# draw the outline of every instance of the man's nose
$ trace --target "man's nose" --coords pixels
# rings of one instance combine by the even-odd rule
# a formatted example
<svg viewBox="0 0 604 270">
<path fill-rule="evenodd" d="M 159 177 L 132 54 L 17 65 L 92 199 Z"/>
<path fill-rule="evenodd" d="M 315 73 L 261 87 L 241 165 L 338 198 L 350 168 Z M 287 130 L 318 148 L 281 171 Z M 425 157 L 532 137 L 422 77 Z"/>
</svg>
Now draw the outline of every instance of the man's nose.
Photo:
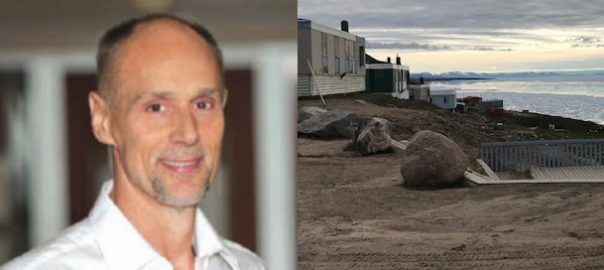
<svg viewBox="0 0 604 270">
<path fill-rule="evenodd" d="M 197 143 L 199 139 L 199 135 L 197 119 L 195 117 L 192 112 L 184 112 L 179 115 L 177 115 L 174 121 L 174 129 L 171 135 L 171 141 L 176 144 L 193 145 Z"/>
</svg>

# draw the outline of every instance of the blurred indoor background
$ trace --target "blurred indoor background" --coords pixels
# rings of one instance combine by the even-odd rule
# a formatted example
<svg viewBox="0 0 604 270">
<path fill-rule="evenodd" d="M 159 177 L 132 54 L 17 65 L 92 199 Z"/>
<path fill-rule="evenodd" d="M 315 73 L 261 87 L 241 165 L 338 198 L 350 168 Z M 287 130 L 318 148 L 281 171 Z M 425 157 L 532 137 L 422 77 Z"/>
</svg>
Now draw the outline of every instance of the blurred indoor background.
<svg viewBox="0 0 604 270">
<path fill-rule="evenodd" d="M 101 183 L 112 177 L 107 148 L 96 141 L 91 131 L 87 99 L 88 92 L 95 88 L 95 56 L 97 41 L 106 29 L 128 18 L 154 12 L 169 12 L 200 22 L 213 33 L 223 50 L 226 72 L 226 84 L 230 91 L 226 111 L 226 125 L 222 166 L 214 186 L 201 206 L 221 234 L 259 253 L 272 269 L 295 269 L 295 124 L 296 24 L 297 2 L 293 0 L 230 0 L 212 1 L 190 0 L 110 0 L 102 1 L 80 0 L 29 1 L 3 0 L 0 9 L 0 144 L 0 264 L 51 238 L 64 228 L 86 217 L 98 193 Z"/>
</svg>

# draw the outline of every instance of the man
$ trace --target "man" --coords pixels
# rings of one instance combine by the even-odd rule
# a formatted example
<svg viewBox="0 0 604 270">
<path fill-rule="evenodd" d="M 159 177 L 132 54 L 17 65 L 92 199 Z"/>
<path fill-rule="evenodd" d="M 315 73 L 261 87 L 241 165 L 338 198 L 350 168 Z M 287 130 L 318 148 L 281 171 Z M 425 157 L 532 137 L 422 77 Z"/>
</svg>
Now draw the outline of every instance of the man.
<svg viewBox="0 0 604 270">
<path fill-rule="evenodd" d="M 263 264 L 257 256 L 239 245 L 218 237 L 197 205 L 211 185 L 218 167 L 224 124 L 223 110 L 227 97 L 227 91 L 224 87 L 221 53 L 211 34 L 200 26 L 170 15 L 151 15 L 123 23 L 109 30 L 101 40 L 97 57 L 99 92 L 90 92 L 89 101 L 93 133 L 100 142 L 112 146 L 114 174 L 114 180 L 106 182 L 88 218 L 71 227 L 56 239 L 10 262 L 4 269 L 264 269 Z"/>
</svg>

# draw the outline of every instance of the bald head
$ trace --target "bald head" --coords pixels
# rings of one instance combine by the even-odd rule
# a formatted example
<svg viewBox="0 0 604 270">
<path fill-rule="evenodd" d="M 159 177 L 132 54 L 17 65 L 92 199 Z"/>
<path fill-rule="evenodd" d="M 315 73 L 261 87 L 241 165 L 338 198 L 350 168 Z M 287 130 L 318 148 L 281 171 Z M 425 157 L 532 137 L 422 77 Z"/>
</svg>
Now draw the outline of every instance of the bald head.
<svg viewBox="0 0 604 270">
<path fill-rule="evenodd" d="M 116 65 L 124 64 L 120 57 L 125 56 L 122 49 L 133 37 L 138 36 L 137 45 L 137 49 L 153 49 L 166 50 L 167 55 L 174 45 L 188 47 L 185 49 L 195 49 L 195 47 L 211 52 L 211 59 L 216 65 L 221 76 L 220 81 L 224 82 L 224 75 L 222 57 L 221 52 L 214 38 L 203 26 L 172 15 L 164 14 L 155 14 L 129 20 L 122 23 L 108 30 L 103 36 L 100 41 L 97 54 L 97 86 L 100 93 L 107 102 L 111 104 L 114 96 L 114 79 L 117 74 L 116 69 Z"/>
</svg>

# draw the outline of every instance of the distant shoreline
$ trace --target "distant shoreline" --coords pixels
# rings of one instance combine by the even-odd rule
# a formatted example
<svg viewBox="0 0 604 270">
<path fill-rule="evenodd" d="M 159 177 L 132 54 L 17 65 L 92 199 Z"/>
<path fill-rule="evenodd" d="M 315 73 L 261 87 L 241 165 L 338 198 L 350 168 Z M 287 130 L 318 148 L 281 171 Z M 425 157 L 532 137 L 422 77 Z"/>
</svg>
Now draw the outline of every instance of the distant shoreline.
<svg viewBox="0 0 604 270">
<path fill-rule="evenodd" d="M 424 82 L 441 81 L 447 81 L 466 80 L 491 80 L 495 78 L 479 78 L 475 77 L 471 78 L 461 77 L 452 78 L 444 77 L 438 77 L 436 78 L 423 78 Z M 412 81 L 419 82 L 420 78 L 414 77 L 413 76 Z"/>
</svg>

